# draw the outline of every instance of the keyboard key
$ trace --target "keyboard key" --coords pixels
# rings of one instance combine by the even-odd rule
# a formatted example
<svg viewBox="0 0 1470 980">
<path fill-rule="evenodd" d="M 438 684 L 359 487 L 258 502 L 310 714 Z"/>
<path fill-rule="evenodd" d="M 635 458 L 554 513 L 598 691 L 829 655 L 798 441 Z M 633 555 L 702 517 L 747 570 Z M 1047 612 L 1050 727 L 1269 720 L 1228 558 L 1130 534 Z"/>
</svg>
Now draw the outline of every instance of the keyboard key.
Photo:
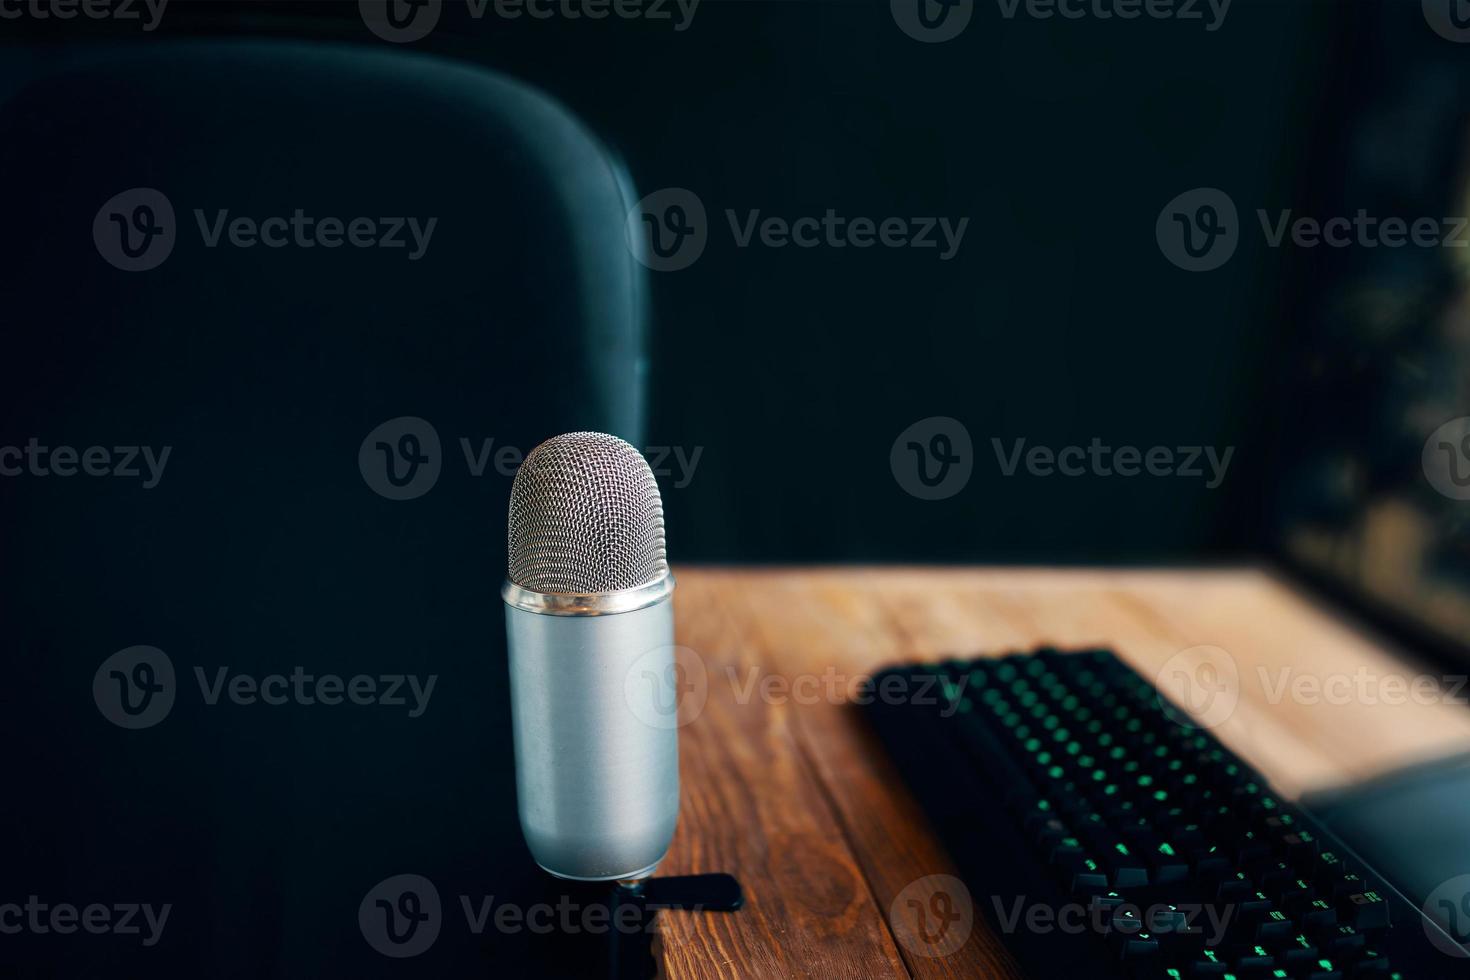
<svg viewBox="0 0 1470 980">
<path fill-rule="evenodd" d="M 1340 907 L 1345 910 L 1345 917 L 1360 930 L 1384 928 L 1390 924 L 1389 908 L 1385 900 L 1377 891 L 1370 890 L 1366 892 L 1348 895 L 1346 904 Z"/>
</svg>

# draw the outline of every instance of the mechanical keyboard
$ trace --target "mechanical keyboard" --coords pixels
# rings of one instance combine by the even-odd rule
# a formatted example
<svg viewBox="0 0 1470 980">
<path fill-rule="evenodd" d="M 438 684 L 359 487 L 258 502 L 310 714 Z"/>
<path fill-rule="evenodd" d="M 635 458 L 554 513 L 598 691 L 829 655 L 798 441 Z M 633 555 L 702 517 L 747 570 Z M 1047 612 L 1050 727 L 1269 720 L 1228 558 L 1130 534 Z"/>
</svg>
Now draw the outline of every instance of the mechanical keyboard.
<svg viewBox="0 0 1470 980">
<path fill-rule="evenodd" d="M 1108 650 L 1065 653 L 1045 648 L 1036 653 L 892 668 L 874 677 L 873 689 L 914 691 L 936 689 L 934 698 L 874 699 L 862 708 L 948 849 L 966 885 L 974 912 L 985 916 L 1030 976 L 1237 980 L 1470 977 L 1470 960 L 1455 957 L 1453 940 L 1298 808 Z"/>
</svg>

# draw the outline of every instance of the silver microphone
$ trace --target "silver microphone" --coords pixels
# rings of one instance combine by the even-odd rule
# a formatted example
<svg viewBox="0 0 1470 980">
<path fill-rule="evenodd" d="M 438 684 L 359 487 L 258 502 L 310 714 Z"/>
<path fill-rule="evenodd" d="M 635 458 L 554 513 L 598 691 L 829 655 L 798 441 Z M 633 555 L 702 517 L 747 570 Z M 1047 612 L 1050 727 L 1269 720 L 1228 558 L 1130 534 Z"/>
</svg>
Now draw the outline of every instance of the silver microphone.
<svg viewBox="0 0 1470 980">
<path fill-rule="evenodd" d="M 514 480 L 509 507 L 508 577 L 502 591 L 506 612 L 519 819 L 535 862 L 557 877 L 591 881 L 638 879 L 650 875 L 666 853 L 675 829 L 679 793 L 672 604 L 673 579 L 666 558 L 662 501 L 650 467 L 636 448 L 611 435 L 581 431 L 549 439 L 527 455 Z"/>
</svg>

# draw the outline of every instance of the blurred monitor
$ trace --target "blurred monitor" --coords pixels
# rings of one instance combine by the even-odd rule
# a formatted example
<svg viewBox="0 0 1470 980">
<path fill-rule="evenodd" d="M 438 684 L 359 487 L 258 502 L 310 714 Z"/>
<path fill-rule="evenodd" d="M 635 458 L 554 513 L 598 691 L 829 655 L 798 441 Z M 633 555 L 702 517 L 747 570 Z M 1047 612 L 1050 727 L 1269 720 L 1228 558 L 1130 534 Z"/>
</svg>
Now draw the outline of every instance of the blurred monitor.
<svg viewBox="0 0 1470 980">
<path fill-rule="evenodd" d="M 1470 639 L 1470 230 L 1470 68 L 1462 50 L 1421 29 L 1416 4 L 1344 5 L 1336 72 L 1306 166 L 1307 182 L 1294 199 L 1299 216 L 1339 220 L 1337 230 L 1363 247 L 1293 248 L 1283 298 L 1285 353 L 1279 372 L 1278 546 L 1289 563 L 1420 642 L 1463 657 Z M 1436 246 L 1422 244 L 1428 234 L 1441 239 Z M 1274 224 L 1282 218 L 1279 209 L 1265 216 Z"/>
</svg>

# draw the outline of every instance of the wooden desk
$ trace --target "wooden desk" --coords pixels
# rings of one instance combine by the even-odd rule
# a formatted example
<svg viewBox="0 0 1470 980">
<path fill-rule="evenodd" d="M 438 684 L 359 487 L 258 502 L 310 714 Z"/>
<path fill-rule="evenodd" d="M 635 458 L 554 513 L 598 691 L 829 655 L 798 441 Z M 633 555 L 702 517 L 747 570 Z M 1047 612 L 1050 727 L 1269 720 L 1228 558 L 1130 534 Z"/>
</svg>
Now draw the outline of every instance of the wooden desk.
<svg viewBox="0 0 1470 980">
<path fill-rule="evenodd" d="M 944 959 L 915 956 L 896 941 L 889 925 L 889 906 L 905 885 L 922 876 L 953 871 L 895 771 L 842 693 L 846 683 L 894 662 L 1030 649 L 1038 645 L 1111 647 L 1149 678 L 1176 652 L 1204 643 L 1226 649 L 1240 667 L 1240 703 L 1216 736 L 1263 771 L 1286 796 L 1348 782 L 1434 755 L 1470 749 L 1470 709 L 1448 704 L 1300 704 L 1268 697 L 1283 666 L 1307 674 L 1409 675 L 1413 670 L 1382 645 L 1343 624 L 1269 572 L 1259 570 L 833 569 L 744 570 L 687 568 L 677 570 L 676 616 L 690 720 L 681 730 L 682 812 L 665 874 L 733 871 L 746 887 L 747 908 L 736 914 L 666 912 L 661 918 L 669 977 L 1019 977 L 1015 963 L 977 909 L 974 933 L 962 949 Z"/>
</svg>

